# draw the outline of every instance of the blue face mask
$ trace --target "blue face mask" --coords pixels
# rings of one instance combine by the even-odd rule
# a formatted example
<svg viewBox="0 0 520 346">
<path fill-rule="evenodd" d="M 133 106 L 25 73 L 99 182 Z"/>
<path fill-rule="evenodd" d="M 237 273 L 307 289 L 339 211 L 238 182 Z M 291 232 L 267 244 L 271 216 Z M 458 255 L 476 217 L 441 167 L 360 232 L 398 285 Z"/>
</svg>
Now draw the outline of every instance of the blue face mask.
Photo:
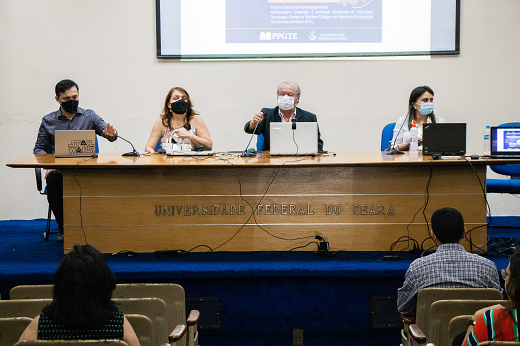
<svg viewBox="0 0 520 346">
<path fill-rule="evenodd" d="M 433 103 L 424 103 L 420 105 L 420 107 L 419 112 L 423 115 L 428 115 L 432 113 L 434 109 L 434 107 Z"/>
</svg>

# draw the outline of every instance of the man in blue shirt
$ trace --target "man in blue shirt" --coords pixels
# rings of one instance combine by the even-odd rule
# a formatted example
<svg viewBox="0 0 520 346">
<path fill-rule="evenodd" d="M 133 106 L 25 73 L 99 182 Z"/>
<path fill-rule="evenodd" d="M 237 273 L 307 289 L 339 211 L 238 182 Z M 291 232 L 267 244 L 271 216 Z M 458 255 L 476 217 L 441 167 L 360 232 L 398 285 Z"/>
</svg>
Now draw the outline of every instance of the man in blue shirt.
<svg viewBox="0 0 520 346">
<path fill-rule="evenodd" d="M 55 86 L 55 99 L 60 105 L 59 109 L 44 116 L 38 132 L 37 140 L 33 152 L 35 154 L 53 154 L 55 151 L 55 130 L 95 130 L 97 135 L 103 136 L 113 143 L 117 138 L 117 133 L 114 127 L 107 123 L 97 114 L 92 110 L 79 108 L 79 88 L 77 84 L 71 80 L 62 80 Z M 51 209 L 55 216 L 59 231 L 58 240 L 63 242 L 63 179 L 62 172 L 58 170 L 49 170 L 46 172 L 47 190 L 47 198 Z"/>
</svg>

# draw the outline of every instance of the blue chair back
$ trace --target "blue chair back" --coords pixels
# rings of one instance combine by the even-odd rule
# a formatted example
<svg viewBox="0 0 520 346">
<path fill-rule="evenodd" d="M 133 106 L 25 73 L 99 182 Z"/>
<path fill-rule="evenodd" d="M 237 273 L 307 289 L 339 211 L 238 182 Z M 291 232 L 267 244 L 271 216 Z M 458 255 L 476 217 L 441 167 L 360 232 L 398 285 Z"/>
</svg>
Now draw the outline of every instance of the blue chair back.
<svg viewBox="0 0 520 346">
<path fill-rule="evenodd" d="M 395 123 L 390 123 L 386 125 L 383 129 L 381 139 L 381 151 L 385 151 L 388 148 L 393 136 L 393 130 L 395 127 L 396 123 L 394 122 Z"/>
<path fill-rule="evenodd" d="M 490 166 L 491 170 L 498 174 L 512 176 L 520 176 L 520 164 L 508 164 L 504 165 L 492 165 Z M 516 127 L 520 127 L 520 122 L 512 122 L 510 123 L 505 123 L 498 126 L 499 127 L 510 127 L 514 126 Z"/>
<path fill-rule="evenodd" d="M 258 134 L 260 135 L 257 135 L 256 149 L 257 151 L 261 151 L 263 150 L 263 146 L 264 138 L 263 134 Z"/>
<path fill-rule="evenodd" d="M 162 148 L 161 141 L 159 140 L 156 146 L 155 151 L 155 152 L 159 152 L 157 151 Z"/>
</svg>

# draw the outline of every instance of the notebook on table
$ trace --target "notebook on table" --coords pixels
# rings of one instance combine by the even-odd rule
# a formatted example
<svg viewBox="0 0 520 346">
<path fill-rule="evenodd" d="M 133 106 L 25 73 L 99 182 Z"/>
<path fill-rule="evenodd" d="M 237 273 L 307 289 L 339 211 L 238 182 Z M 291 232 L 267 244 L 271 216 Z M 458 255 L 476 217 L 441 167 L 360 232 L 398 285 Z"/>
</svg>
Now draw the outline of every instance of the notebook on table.
<svg viewBox="0 0 520 346">
<path fill-rule="evenodd" d="M 270 122 L 270 155 L 303 155 L 318 154 L 318 122 Z"/>
<path fill-rule="evenodd" d="M 520 158 L 520 127 L 491 127 L 491 158 Z"/>
<path fill-rule="evenodd" d="M 433 155 L 433 154 L 445 156 L 458 156 L 465 155 L 466 151 L 466 123 L 428 123 L 423 125 L 423 155 Z"/>
<path fill-rule="evenodd" d="M 96 135 L 94 130 L 55 130 L 55 157 L 59 158 L 68 157 L 88 157 L 96 154 L 95 145 L 95 137 Z"/>
</svg>

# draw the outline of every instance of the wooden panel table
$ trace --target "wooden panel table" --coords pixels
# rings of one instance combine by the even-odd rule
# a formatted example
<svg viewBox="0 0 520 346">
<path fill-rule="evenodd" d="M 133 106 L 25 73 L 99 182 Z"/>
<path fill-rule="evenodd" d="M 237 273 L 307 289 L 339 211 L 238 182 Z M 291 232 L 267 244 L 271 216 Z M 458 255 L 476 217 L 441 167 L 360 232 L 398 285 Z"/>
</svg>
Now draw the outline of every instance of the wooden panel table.
<svg viewBox="0 0 520 346">
<path fill-rule="evenodd" d="M 479 226 L 471 232 L 472 243 L 480 246 L 487 241 L 485 194 L 486 166 L 496 160 L 447 160 L 431 161 L 430 157 L 404 155 L 390 156 L 380 152 L 339 152 L 334 156 L 323 156 L 294 158 L 270 157 L 268 153 L 261 153 L 256 157 L 248 158 L 226 155 L 204 158 L 168 157 L 162 154 L 138 157 L 122 157 L 120 153 L 101 153 L 98 158 L 56 158 L 52 155 L 27 155 L 7 165 L 13 167 L 61 168 L 64 174 L 64 252 L 70 251 L 74 244 L 87 242 L 103 252 L 117 252 L 121 251 L 148 252 L 177 249 L 200 251 L 285 251 L 295 248 L 316 251 L 315 234 L 330 242 L 331 250 L 386 251 L 401 237 L 410 236 L 421 244 L 429 235 L 423 212 L 429 222 L 433 210 L 447 206 L 457 208 L 464 216 L 467 230 Z M 430 239 L 423 244 L 425 248 L 435 245 Z M 398 245 L 397 250 L 411 244 L 405 242 Z M 464 241 L 465 248 L 470 249 L 469 243 Z"/>
</svg>

